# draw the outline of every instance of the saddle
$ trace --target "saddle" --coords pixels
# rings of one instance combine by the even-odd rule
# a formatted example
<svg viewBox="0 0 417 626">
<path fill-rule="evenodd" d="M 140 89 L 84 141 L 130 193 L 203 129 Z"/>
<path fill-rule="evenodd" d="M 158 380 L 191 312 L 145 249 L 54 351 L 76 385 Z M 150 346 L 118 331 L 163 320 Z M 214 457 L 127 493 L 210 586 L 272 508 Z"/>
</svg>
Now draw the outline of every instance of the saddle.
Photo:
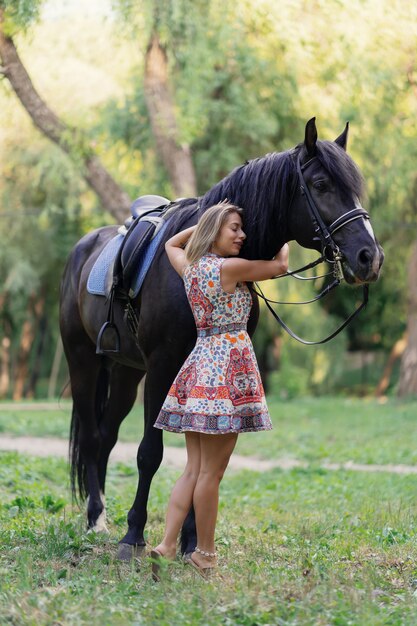
<svg viewBox="0 0 417 626">
<path fill-rule="evenodd" d="M 113 263 L 112 281 L 108 297 L 108 311 L 107 318 L 98 335 L 96 345 L 96 354 L 120 353 L 120 335 L 114 320 L 114 304 L 116 300 L 121 302 L 124 307 L 124 320 L 133 335 L 137 335 L 139 321 L 132 305 L 132 298 L 137 295 L 136 290 L 132 288 L 132 282 L 136 277 L 138 268 L 145 258 L 152 241 L 164 226 L 171 212 L 176 206 L 177 201 L 171 202 L 162 196 L 150 195 L 140 196 L 132 205 L 131 210 L 132 215 L 118 230 L 119 235 L 124 237 Z M 108 349 L 103 347 L 105 334 L 112 336 L 113 349 Z M 147 267 L 142 268 L 143 279 L 154 255 L 148 259 Z"/>
<path fill-rule="evenodd" d="M 132 215 L 118 231 L 119 234 L 125 235 L 114 262 L 113 269 L 113 278 L 112 289 L 116 290 L 117 297 L 122 299 L 128 297 L 132 298 L 134 294 L 131 289 L 133 274 L 137 269 L 143 256 L 151 241 L 158 233 L 166 221 L 165 214 L 168 208 L 172 208 L 172 203 L 162 196 L 149 195 L 138 198 L 131 207 Z"/>
</svg>

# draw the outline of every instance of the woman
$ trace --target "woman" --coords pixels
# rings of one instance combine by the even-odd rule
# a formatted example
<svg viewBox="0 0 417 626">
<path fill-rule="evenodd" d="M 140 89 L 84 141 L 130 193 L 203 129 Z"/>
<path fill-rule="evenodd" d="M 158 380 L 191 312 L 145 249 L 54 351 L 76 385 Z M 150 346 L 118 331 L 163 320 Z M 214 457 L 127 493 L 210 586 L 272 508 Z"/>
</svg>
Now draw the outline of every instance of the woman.
<svg viewBox="0 0 417 626">
<path fill-rule="evenodd" d="M 252 300 L 246 281 L 261 281 L 286 272 L 288 267 L 288 247 L 286 243 L 271 261 L 260 260 L 254 261 L 237 258 L 246 236 L 243 230 L 242 209 L 225 201 L 206 210 L 197 225 L 178 233 L 166 242 L 165 247 L 170 262 L 183 279 L 188 299 L 197 325 L 197 343 L 176 377 L 154 426 L 177 433 L 185 433 L 187 456 L 185 471 L 174 486 L 168 505 L 165 534 L 161 543 L 151 552 L 154 579 L 159 580 L 160 558 L 175 559 L 178 534 L 191 506 L 194 505 L 198 545 L 188 561 L 204 578 L 214 571 L 217 556 L 214 543 L 218 504 L 219 485 L 228 464 L 239 433 L 271 429 L 271 423 L 257 364 L 250 339 L 246 331 Z"/>
</svg>

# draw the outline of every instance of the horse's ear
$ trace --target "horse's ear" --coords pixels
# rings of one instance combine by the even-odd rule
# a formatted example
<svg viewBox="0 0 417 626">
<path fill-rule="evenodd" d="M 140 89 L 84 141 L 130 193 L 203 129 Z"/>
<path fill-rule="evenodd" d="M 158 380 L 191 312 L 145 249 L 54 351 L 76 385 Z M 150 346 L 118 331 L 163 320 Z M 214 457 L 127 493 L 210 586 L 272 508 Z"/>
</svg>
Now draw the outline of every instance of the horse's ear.
<svg viewBox="0 0 417 626">
<path fill-rule="evenodd" d="M 307 152 L 310 157 L 314 157 L 316 150 L 316 145 L 318 136 L 315 121 L 315 116 L 307 122 L 305 130 L 305 145 Z"/>
<path fill-rule="evenodd" d="M 349 126 L 349 122 L 347 122 L 344 130 L 340 136 L 336 138 L 335 143 L 339 145 L 344 150 L 346 150 L 348 136 Z"/>
</svg>

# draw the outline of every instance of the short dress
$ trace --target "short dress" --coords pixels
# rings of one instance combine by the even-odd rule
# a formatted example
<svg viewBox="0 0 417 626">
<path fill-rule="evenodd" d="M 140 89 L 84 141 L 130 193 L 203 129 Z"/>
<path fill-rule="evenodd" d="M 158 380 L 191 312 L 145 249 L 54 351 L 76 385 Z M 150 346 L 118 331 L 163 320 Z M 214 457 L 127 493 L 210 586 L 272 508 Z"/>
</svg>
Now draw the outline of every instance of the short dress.
<svg viewBox="0 0 417 626">
<path fill-rule="evenodd" d="M 258 366 L 251 341 L 246 329 L 252 303 L 251 295 L 246 283 L 238 283 L 233 294 L 225 292 L 221 286 L 220 271 L 225 258 L 210 253 L 205 255 L 197 262 L 186 267 L 183 276 L 186 293 L 197 325 L 197 343 L 175 378 L 154 425 L 158 428 L 178 433 L 189 431 L 213 434 L 237 433 L 267 430 L 272 428 Z"/>
</svg>

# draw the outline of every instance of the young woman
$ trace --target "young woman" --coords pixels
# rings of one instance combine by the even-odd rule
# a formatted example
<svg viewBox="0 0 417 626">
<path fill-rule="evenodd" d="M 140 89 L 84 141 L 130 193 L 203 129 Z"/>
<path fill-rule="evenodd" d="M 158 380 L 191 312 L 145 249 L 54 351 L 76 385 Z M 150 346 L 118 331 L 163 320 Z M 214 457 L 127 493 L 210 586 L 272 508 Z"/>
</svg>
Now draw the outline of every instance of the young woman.
<svg viewBox="0 0 417 626">
<path fill-rule="evenodd" d="M 187 456 L 185 471 L 174 486 L 168 505 L 165 534 L 161 543 L 151 553 L 154 580 L 159 580 L 160 558 L 175 559 L 178 534 L 191 506 L 195 507 L 197 546 L 187 562 L 206 578 L 216 566 L 215 531 L 218 508 L 219 485 L 228 464 L 239 433 L 272 429 L 254 350 L 246 330 L 252 302 L 246 281 L 261 281 L 286 272 L 288 267 L 288 244 L 284 245 L 271 261 L 259 260 L 253 261 L 237 258 L 246 236 L 243 230 L 242 209 L 224 201 L 206 210 L 197 225 L 180 232 L 167 241 L 165 246 L 170 262 L 183 279 L 187 295 L 197 325 L 197 343 L 177 375 L 154 426 L 177 433 L 185 433 Z"/>
</svg>

